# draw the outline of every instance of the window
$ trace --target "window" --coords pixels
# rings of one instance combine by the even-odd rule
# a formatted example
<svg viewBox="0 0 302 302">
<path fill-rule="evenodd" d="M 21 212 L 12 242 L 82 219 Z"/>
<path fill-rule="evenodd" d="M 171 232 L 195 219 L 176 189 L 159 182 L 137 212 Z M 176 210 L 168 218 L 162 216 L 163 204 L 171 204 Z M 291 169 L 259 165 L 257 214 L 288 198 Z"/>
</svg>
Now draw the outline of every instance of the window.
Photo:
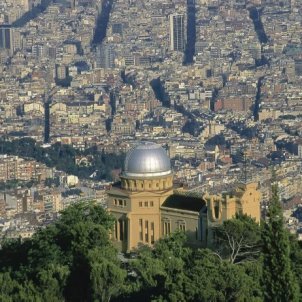
<svg viewBox="0 0 302 302">
<path fill-rule="evenodd" d="M 151 227 L 150 225 L 151 231 L 151 244 L 154 244 L 154 240 L 155 242 L 154 237 L 154 222 L 151 222 Z"/>
<path fill-rule="evenodd" d="M 139 207 L 142 207 L 142 202 L 139 202 Z"/>
<path fill-rule="evenodd" d="M 145 207 L 148 207 L 148 201 L 145 201 L 144 204 Z"/>
<path fill-rule="evenodd" d="M 214 210 L 214 214 L 216 219 L 220 218 L 219 217 L 219 209 L 220 211 L 219 206 L 219 202 L 217 201 L 215 201 Z"/>
<path fill-rule="evenodd" d="M 119 236 L 119 240 L 122 241 L 124 240 L 124 224 L 123 220 L 119 220 L 119 229 L 120 233 Z"/>
<path fill-rule="evenodd" d="M 177 225 L 178 225 L 178 229 L 181 231 L 185 232 L 186 228 L 186 225 L 185 220 L 178 220 Z"/>
<path fill-rule="evenodd" d="M 154 206 L 154 202 L 152 201 L 150 201 L 150 207 L 153 207 Z"/>
<path fill-rule="evenodd" d="M 125 207 L 127 203 L 126 200 L 118 199 L 119 200 L 115 199 L 114 200 L 114 205 L 117 206 L 121 207 Z"/>
<path fill-rule="evenodd" d="M 115 238 L 117 241 L 118 237 L 118 221 L 115 221 L 114 232 L 115 230 Z"/>
<path fill-rule="evenodd" d="M 124 233 L 123 231 L 124 239 L 124 240 L 128 240 L 127 239 L 128 235 L 127 237 L 128 229 L 127 230 L 128 226 L 127 220 L 124 220 L 123 223 Z"/>
<path fill-rule="evenodd" d="M 179 230 L 185 232 L 186 229 L 185 224 L 186 223 L 180 223 L 179 226 Z"/>
<path fill-rule="evenodd" d="M 139 240 L 142 241 L 143 241 L 143 220 L 141 219 L 139 219 Z"/>
<path fill-rule="evenodd" d="M 171 232 L 171 225 L 169 220 L 164 220 L 163 223 L 163 235 L 169 235 Z"/>
<path fill-rule="evenodd" d="M 149 227 L 147 219 L 145 222 L 145 242 L 149 242 Z"/>
</svg>

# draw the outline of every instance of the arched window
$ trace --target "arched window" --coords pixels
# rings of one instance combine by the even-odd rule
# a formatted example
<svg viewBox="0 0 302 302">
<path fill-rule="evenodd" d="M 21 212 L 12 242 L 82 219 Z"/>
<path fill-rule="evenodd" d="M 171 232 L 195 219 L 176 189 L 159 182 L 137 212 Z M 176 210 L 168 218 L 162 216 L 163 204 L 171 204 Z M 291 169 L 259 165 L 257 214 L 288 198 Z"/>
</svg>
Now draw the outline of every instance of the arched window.
<svg viewBox="0 0 302 302">
<path fill-rule="evenodd" d="M 186 224 L 184 220 L 179 220 L 178 223 L 178 229 L 181 231 L 185 232 L 186 230 Z"/>
<path fill-rule="evenodd" d="M 219 212 L 220 208 L 219 205 L 219 201 L 214 201 L 214 213 L 215 219 L 218 219 L 219 217 Z"/>
<path fill-rule="evenodd" d="M 171 232 L 171 224 L 170 220 L 166 218 L 167 219 L 163 219 L 162 224 L 162 233 L 165 237 L 165 235 L 169 235 Z"/>
<path fill-rule="evenodd" d="M 118 222 L 116 219 L 114 227 L 114 234 L 115 240 L 118 240 L 118 230 L 119 224 L 118 226 Z"/>
</svg>

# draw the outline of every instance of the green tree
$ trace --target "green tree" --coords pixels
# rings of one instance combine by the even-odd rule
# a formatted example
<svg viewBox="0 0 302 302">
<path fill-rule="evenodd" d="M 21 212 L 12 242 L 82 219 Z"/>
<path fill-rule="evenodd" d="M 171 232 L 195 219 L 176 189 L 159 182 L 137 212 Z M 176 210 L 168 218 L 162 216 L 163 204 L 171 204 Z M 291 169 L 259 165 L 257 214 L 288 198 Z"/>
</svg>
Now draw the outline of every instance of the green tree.
<svg viewBox="0 0 302 302">
<path fill-rule="evenodd" d="M 108 301 L 124 291 L 123 283 L 126 273 L 117 257 L 117 252 L 110 241 L 109 233 L 112 228 L 114 220 L 102 207 L 92 203 L 78 203 L 63 211 L 59 219 L 52 225 L 38 231 L 32 238 L 25 241 L 17 240 L 5 240 L 0 251 L 0 286 L 1 301 L 45 301 L 50 302 L 73 301 Z M 1 281 L 5 277 L 5 284 Z"/>
<path fill-rule="evenodd" d="M 91 283 L 91 295 L 93 301 L 99 301 L 106 302 L 110 301 L 112 297 L 115 297 L 126 290 L 124 286 L 125 279 L 127 274 L 125 270 L 121 268 L 121 264 L 117 257 L 116 253 L 112 253 L 112 248 L 95 248 L 89 252 L 90 277 Z"/>
<path fill-rule="evenodd" d="M 185 265 L 192 250 L 184 246 L 186 239 L 185 235 L 181 232 L 177 232 L 169 237 L 159 240 L 155 245 L 153 251 L 150 248 L 144 247 L 140 250 L 138 259 L 133 263 L 131 267 L 137 274 L 134 284 L 134 288 L 139 289 L 134 299 L 144 299 L 156 301 L 164 300 L 173 301 L 186 301 L 184 287 L 186 283 Z M 133 295 L 130 300 L 134 300 Z"/>
<path fill-rule="evenodd" d="M 63 291 L 66 284 L 67 277 L 69 274 L 69 269 L 67 265 L 64 266 L 59 264 L 53 264 L 51 263 L 44 268 L 39 271 L 37 275 L 37 286 L 42 297 L 43 301 L 52 302 L 62 302 L 65 300 L 63 295 Z"/>
<path fill-rule="evenodd" d="M 16 239 L 7 239 L 5 238 L 1 240 L 0 259 L 0 272 L 11 272 L 13 279 L 16 275 L 24 277 L 25 271 L 27 271 L 28 263 L 28 253 L 31 247 L 31 242 L 29 241 L 22 242 L 20 238 Z"/>
<path fill-rule="evenodd" d="M 1 286 L 0 295 L 0 301 L 7 302 L 13 302 L 12 298 L 12 294 L 17 291 L 18 291 L 19 287 L 18 283 L 12 279 L 9 273 L 0 273 L 0 288 Z"/>
<path fill-rule="evenodd" d="M 91 283 L 90 279 L 91 269 L 91 260 L 88 255 L 94 248 L 105 249 L 110 249 L 113 257 L 117 254 L 110 241 L 109 234 L 114 222 L 113 218 L 107 214 L 105 210 L 101 207 L 92 203 L 78 203 L 63 211 L 61 217 L 55 225 L 56 234 L 54 240 L 62 253 L 65 260 L 63 264 L 69 264 L 70 273 L 68 276 L 64 290 L 64 296 L 67 301 L 88 301 L 91 294 Z"/>
<path fill-rule="evenodd" d="M 253 262 L 246 260 L 239 265 L 223 259 L 211 250 L 207 249 L 199 249 L 197 250 L 186 247 L 186 238 L 184 233 L 174 233 L 170 237 L 159 240 L 152 249 L 145 247 L 141 248 L 138 252 L 138 259 L 133 262 L 131 267 L 137 275 L 131 280 L 132 292 L 119 301 L 136 301 L 144 299 L 150 301 L 219 301 L 223 302 L 228 301 L 262 301 L 263 297 L 260 283 L 261 269 L 261 262 L 255 259 Z"/>
<path fill-rule="evenodd" d="M 32 282 L 24 279 L 22 283 L 15 281 L 8 272 L 4 273 L 0 273 L 0 301 L 5 302 L 13 302 L 17 301 L 26 302 L 42 302 L 41 296 L 34 286 Z"/>
<path fill-rule="evenodd" d="M 60 143 L 56 143 L 47 148 L 43 148 L 35 142 L 37 141 L 30 138 L 23 138 L 10 141 L 0 138 L 0 153 L 2 154 L 17 155 L 23 157 L 31 157 L 38 161 L 42 162 L 50 167 L 54 167 L 67 173 L 76 175 L 81 178 L 90 178 L 91 174 L 96 173 L 95 179 L 112 179 L 112 170 L 121 168 L 124 162 L 125 154 L 105 153 L 104 151 L 100 152 L 95 147 L 87 149 L 83 151 L 76 149 L 69 145 L 65 145 Z M 75 164 L 75 158 L 80 155 L 91 155 L 93 159 L 91 167 L 81 167 Z M 48 185 L 49 181 L 47 181 Z"/>
<path fill-rule="evenodd" d="M 294 272 L 298 282 L 300 290 L 302 287 L 302 242 L 297 240 L 297 236 L 292 234 L 291 233 L 289 238 L 290 240 L 290 250 L 291 254 L 290 256 L 292 263 L 293 272 Z M 300 291 L 300 297 L 299 301 L 302 301 L 302 297 L 301 290 Z"/>
<path fill-rule="evenodd" d="M 256 277 L 260 266 L 258 262 L 253 262 L 253 266 L 249 267 L 248 264 L 252 262 L 245 262 L 240 265 L 233 264 L 226 260 L 222 260 L 210 250 L 206 249 L 198 249 L 192 256 L 189 263 L 187 265 L 187 279 L 188 281 L 185 287 L 187 301 L 214 301 L 218 302 L 233 301 L 262 301 L 261 287 L 260 286 L 259 278 Z"/>
<path fill-rule="evenodd" d="M 264 291 L 264 300 L 272 302 L 273 301 L 279 302 L 286 301 L 299 301 L 299 288 L 291 266 L 289 237 L 286 229 L 285 231 L 281 205 L 279 199 L 277 183 L 272 185 L 272 198 L 268 210 L 267 219 L 264 224 L 262 235 L 263 247 L 263 273 L 262 280 Z"/>
<path fill-rule="evenodd" d="M 216 239 L 216 243 L 214 247 L 219 255 L 224 259 L 228 259 L 232 263 L 241 263 L 248 260 L 252 260 L 256 259 L 260 256 L 261 250 L 261 233 L 259 224 L 256 223 L 254 219 L 249 216 L 241 214 L 237 214 L 235 218 L 228 220 L 224 221 L 223 224 L 215 229 Z"/>
</svg>

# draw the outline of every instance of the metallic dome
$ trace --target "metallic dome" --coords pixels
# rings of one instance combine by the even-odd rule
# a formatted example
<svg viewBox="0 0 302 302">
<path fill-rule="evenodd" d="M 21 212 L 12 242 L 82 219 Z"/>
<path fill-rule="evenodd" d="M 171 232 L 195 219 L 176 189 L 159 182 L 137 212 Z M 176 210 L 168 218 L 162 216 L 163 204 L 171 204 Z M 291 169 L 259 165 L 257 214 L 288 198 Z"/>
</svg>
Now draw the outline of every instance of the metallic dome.
<svg viewBox="0 0 302 302">
<path fill-rule="evenodd" d="M 165 150 L 159 145 L 154 143 L 148 142 L 144 142 L 136 147 L 129 151 L 126 157 L 124 165 L 124 170 L 123 174 L 127 177 L 154 177 L 163 176 L 171 174 L 171 165 L 170 160 Z"/>
</svg>

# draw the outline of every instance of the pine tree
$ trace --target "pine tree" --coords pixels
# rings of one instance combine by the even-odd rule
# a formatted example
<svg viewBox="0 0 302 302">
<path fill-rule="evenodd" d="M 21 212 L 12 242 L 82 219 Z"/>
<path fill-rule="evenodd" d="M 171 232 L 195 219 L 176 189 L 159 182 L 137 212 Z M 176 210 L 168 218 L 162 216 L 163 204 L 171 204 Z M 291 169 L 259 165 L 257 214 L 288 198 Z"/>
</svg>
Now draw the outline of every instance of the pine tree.
<svg viewBox="0 0 302 302">
<path fill-rule="evenodd" d="M 288 232 L 284 226 L 282 211 L 281 205 L 279 199 L 277 183 L 272 185 L 272 199 L 268 211 L 267 220 L 264 224 L 262 235 L 263 245 L 263 274 L 262 279 L 264 290 L 264 301 L 276 302 L 291 301 L 299 301 L 299 287 L 292 269 L 291 266 L 289 237 Z"/>
</svg>

